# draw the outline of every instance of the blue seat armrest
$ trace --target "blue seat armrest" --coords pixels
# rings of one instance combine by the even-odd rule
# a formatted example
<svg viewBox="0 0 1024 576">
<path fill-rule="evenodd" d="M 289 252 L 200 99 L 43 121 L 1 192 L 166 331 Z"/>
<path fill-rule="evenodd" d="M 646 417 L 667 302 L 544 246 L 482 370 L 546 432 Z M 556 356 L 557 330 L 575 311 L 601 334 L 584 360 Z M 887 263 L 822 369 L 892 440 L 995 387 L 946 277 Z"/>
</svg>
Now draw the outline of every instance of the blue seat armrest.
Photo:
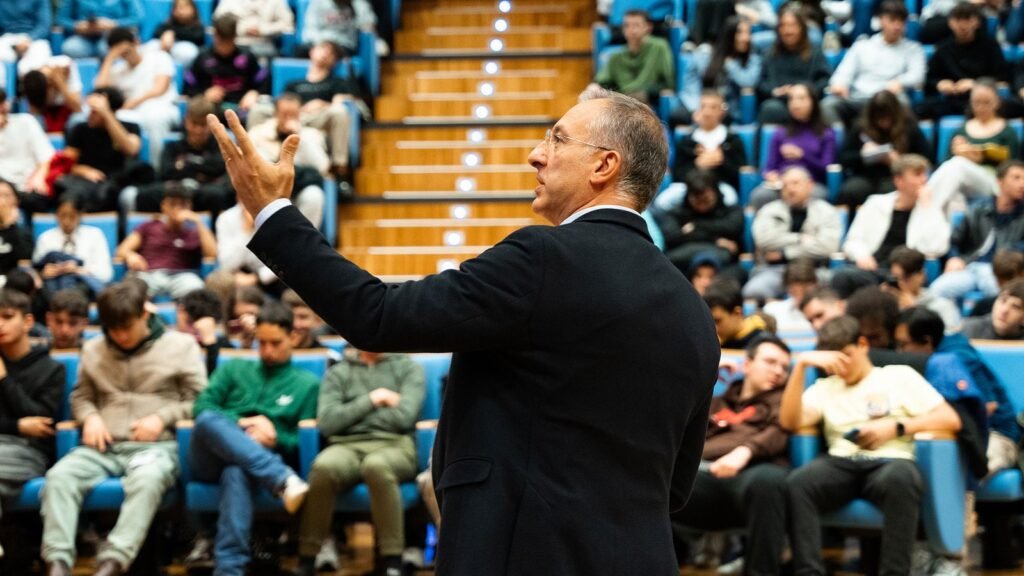
<svg viewBox="0 0 1024 576">
<path fill-rule="evenodd" d="M 202 278 L 206 278 L 217 269 L 217 258 L 205 257 L 201 259 L 200 271 L 200 275 Z"/>
<path fill-rule="evenodd" d="M 280 52 L 281 54 L 289 57 L 294 56 L 297 43 L 296 37 L 294 33 L 289 33 L 287 34 L 282 34 L 279 39 L 280 43 Z"/>
<path fill-rule="evenodd" d="M 599 56 L 602 50 L 610 44 L 611 40 L 611 27 L 606 23 L 598 22 L 592 25 L 592 49 L 593 69 L 595 72 L 599 69 L 600 63 Z"/>
<path fill-rule="evenodd" d="M 194 420 L 183 420 L 176 423 L 176 439 L 177 445 L 180 476 L 180 481 L 182 486 L 187 485 L 192 479 L 189 458 L 189 448 L 194 424 Z"/>
<path fill-rule="evenodd" d="M 313 463 L 320 450 L 320 434 L 315 418 L 299 421 L 298 440 L 299 459 L 300 469 L 300 476 L 305 479 L 308 479 Z"/>
<path fill-rule="evenodd" d="M 846 267 L 848 263 L 844 253 L 840 252 L 835 252 L 830 256 L 829 263 L 829 268 L 832 270 L 836 270 L 841 269 Z"/>
<path fill-rule="evenodd" d="M 743 253 L 739 255 L 739 263 L 741 267 L 749 273 L 753 269 L 754 265 L 754 258 L 752 254 L 748 253 Z"/>
<path fill-rule="evenodd" d="M 80 443 L 80 430 L 75 421 L 62 421 L 57 424 L 56 442 L 57 458 L 59 459 L 68 453 Z"/>
<path fill-rule="evenodd" d="M 682 45 L 688 38 L 688 28 L 681 20 L 676 20 L 671 23 L 668 31 L 670 47 L 673 54 L 677 54 L 680 52 Z M 676 74 L 682 74 L 682 70 L 676 70 Z"/>
<path fill-rule="evenodd" d="M 952 433 L 920 433 L 915 436 L 915 456 L 925 487 L 922 496 L 922 519 L 931 549 L 938 554 L 955 555 L 962 551 L 964 544 L 966 474 L 955 438 Z"/>
<path fill-rule="evenodd" d="M 816 429 L 809 429 L 805 430 L 800 430 L 797 434 L 791 435 L 789 443 L 791 464 L 795 468 L 805 465 L 818 456 L 821 449 L 821 439 Z"/>
<path fill-rule="evenodd" d="M 418 470 L 422 471 L 427 469 L 430 463 L 430 459 L 436 435 L 437 427 L 437 420 L 425 420 L 417 423 L 415 440 L 416 444 Z"/>
<path fill-rule="evenodd" d="M 752 88 L 742 88 L 739 103 L 740 108 L 739 112 L 740 116 L 740 123 L 745 124 L 751 124 L 756 121 L 757 109 L 757 100 L 755 92 Z"/>
<path fill-rule="evenodd" d="M 827 188 L 827 198 L 830 203 L 835 204 L 837 200 L 843 180 L 843 170 L 841 165 L 837 164 L 831 164 L 827 166 L 826 178 Z"/>
<path fill-rule="evenodd" d="M 352 101 L 346 100 L 344 104 L 350 119 L 349 153 L 349 169 L 353 170 L 361 164 L 361 127 L 362 117 L 358 106 Z"/>
<path fill-rule="evenodd" d="M 380 57 L 377 52 L 376 45 L 377 37 L 375 33 L 367 31 L 361 31 L 359 35 L 358 51 L 359 57 L 363 62 L 363 67 L 366 84 L 370 90 L 373 96 L 380 96 L 381 82 Z"/>
<path fill-rule="evenodd" d="M 114 258 L 112 262 L 112 269 L 113 273 L 112 278 L 112 282 L 119 282 L 124 279 L 127 273 L 127 269 L 125 264 L 123 260 L 119 258 Z"/>
<path fill-rule="evenodd" d="M 681 100 L 678 94 L 669 90 L 664 90 L 659 94 L 658 109 L 658 115 L 663 123 L 668 124 L 671 112 L 675 108 L 681 105 Z"/>
<path fill-rule="evenodd" d="M 759 172 L 752 166 L 744 166 L 740 168 L 739 179 L 740 186 L 739 195 L 739 202 L 740 206 L 745 207 L 748 205 L 752 191 L 761 183 L 762 178 Z"/>
<path fill-rule="evenodd" d="M 926 274 L 926 285 L 928 285 L 940 275 L 942 271 L 941 263 L 938 258 L 931 257 L 933 258 L 926 258 L 924 266 Z"/>
</svg>

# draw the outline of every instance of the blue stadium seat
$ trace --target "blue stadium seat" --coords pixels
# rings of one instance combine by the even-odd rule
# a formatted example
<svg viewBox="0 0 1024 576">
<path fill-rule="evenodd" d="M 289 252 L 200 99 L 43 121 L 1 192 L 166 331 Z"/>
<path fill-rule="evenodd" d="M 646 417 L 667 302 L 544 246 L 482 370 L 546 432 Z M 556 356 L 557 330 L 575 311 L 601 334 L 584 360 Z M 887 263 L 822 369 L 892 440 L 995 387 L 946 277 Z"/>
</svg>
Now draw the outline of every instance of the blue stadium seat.
<svg viewBox="0 0 1024 576">
<path fill-rule="evenodd" d="M 921 518 L 930 548 L 937 554 L 958 555 L 964 546 L 964 533 L 966 477 L 962 472 L 959 450 L 955 439 L 928 439 L 920 434 L 915 441 L 915 455 L 917 464 L 925 483 L 921 504 Z M 828 527 L 863 530 L 880 530 L 883 522 L 882 514 L 874 505 L 864 499 L 856 499 L 838 510 L 825 515 L 823 525 Z M 796 434 L 790 440 L 791 462 L 794 467 L 805 465 L 821 453 L 821 438 L 816 435 Z"/>
<path fill-rule="evenodd" d="M 1021 367 L 1024 363 L 1024 344 L 1000 341 L 973 340 L 972 344 L 978 351 L 984 360 L 1004 385 L 1016 413 L 1024 412 L 1024 381 L 1021 377 Z M 998 472 L 981 483 L 976 492 L 978 502 L 1015 502 L 1024 500 L 1024 489 L 1022 485 L 1024 477 L 1018 468 Z"/>
<path fill-rule="evenodd" d="M 964 124 L 965 120 L 964 116 L 947 116 L 940 119 L 937 130 L 936 143 L 937 147 L 936 160 L 940 164 L 948 158 L 950 154 L 950 144 L 954 134 Z"/>
<path fill-rule="evenodd" d="M 669 20 L 679 22 L 683 22 L 683 0 L 614 0 L 609 15 L 609 22 L 612 26 L 621 27 L 623 22 L 625 13 L 630 10 L 637 9 L 645 10 L 652 21 L 657 22 Z"/>
<path fill-rule="evenodd" d="M 274 58 L 271 64 L 271 71 L 272 83 L 271 94 L 275 99 L 284 92 L 285 88 L 290 82 L 304 79 L 308 71 L 310 64 L 309 59 L 287 58 Z M 352 72 L 349 62 L 342 61 L 335 67 L 335 74 L 339 77 L 347 78 Z"/>
<path fill-rule="evenodd" d="M 49 133 L 48 137 L 52 145 L 56 151 L 62 151 L 65 147 L 65 138 L 63 133 Z"/>
<path fill-rule="evenodd" d="M 117 220 L 118 216 L 116 212 L 101 212 L 97 213 L 82 214 L 81 224 L 97 227 L 104 233 L 111 255 L 117 250 Z M 42 233 L 58 226 L 56 214 L 39 212 L 33 216 L 33 237 L 37 240 Z"/>
<path fill-rule="evenodd" d="M 97 58 L 86 58 L 74 60 L 77 65 L 82 85 L 82 92 L 83 96 L 87 95 L 92 92 L 97 74 L 99 70 L 100 62 Z"/>
<path fill-rule="evenodd" d="M 8 99 L 13 100 L 17 93 L 17 71 L 15 62 L 7 62 L 3 64 L 4 68 L 4 87 Z"/>
</svg>

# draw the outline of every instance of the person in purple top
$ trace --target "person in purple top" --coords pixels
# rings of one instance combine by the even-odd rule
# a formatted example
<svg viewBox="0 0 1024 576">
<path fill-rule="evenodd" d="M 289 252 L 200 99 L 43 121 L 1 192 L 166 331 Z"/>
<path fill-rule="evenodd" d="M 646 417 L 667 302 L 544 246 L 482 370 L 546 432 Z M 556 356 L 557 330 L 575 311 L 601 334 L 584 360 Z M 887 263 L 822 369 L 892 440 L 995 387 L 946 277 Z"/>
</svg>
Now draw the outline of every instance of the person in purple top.
<svg viewBox="0 0 1024 576">
<path fill-rule="evenodd" d="M 827 191 L 825 186 L 827 167 L 836 161 L 836 138 L 833 130 L 825 125 L 821 116 L 819 101 L 812 86 L 803 82 L 791 86 L 787 105 L 791 119 L 773 133 L 768 149 L 768 157 L 763 166 L 763 183 L 752 192 L 749 204 L 756 209 L 773 200 L 778 199 L 781 186 L 781 174 L 791 167 L 802 167 L 810 173 L 815 182 L 813 194 L 817 198 L 824 198 Z"/>
</svg>

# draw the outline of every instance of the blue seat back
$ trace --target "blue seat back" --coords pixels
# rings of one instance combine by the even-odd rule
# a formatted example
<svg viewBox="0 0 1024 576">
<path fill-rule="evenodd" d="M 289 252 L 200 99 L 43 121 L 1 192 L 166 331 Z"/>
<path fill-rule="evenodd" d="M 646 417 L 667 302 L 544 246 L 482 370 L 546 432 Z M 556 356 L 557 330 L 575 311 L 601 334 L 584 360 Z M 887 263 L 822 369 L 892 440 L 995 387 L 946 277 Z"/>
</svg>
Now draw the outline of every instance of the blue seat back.
<svg viewBox="0 0 1024 576">
<path fill-rule="evenodd" d="M 940 119 L 937 131 L 937 150 L 936 159 L 938 163 L 944 162 L 949 155 L 950 151 L 951 140 L 955 132 L 964 124 L 965 120 L 964 116 L 947 116 Z"/>
<path fill-rule="evenodd" d="M 1024 364 L 1024 344 L 1016 343 L 1007 343 L 996 341 L 971 341 L 989 367 L 993 370 L 1004 386 L 1017 414 L 1024 411 L 1024 379 L 1021 369 Z"/>
<path fill-rule="evenodd" d="M 322 379 L 326 373 L 329 358 L 327 349 L 310 349 L 308 350 L 293 350 L 291 361 L 296 367 L 312 372 L 318 379 Z M 226 362 L 237 359 L 255 362 L 260 360 L 257 350 L 222 350 L 218 358 L 218 367 Z"/>
<path fill-rule="evenodd" d="M 763 172 L 765 164 L 769 156 L 770 143 L 775 131 L 781 126 L 770 124 L 765 124 L 761 126 L 759 135 L 758 158 L 756 165 L 758 168 L 759 172 Z"/>
<path fill-rule="evenodd" d="M 82 85 L 82 93 L 83 97 L 91 93 L 93 89 L 96 77 L 98 73 L 100 63 L 98 59 L 94 58 L 75 59 Z"/>
<path fill-rule="evenodd" d="M 117 246 L 117 214 L 113 212 L 82 214 L 81 224 L 97 227 L 102 231 L 107 242 L 110 254 L 114 254 Z M 33 235 L 36 241 L 43 232 L 58 226 L 56 214 L 52 213 L 35 213 L 33 217 Z"/>
<path fill-rule="evenodd" d="M 8 96 L 8 98 L 13 99 L 17 93 L 16 87 L 17 85 L 17 71 L 15 62 L 7 62 L 3 64 L 5 77 L 4 78 L 4 88 Z"/>
<path fill-rule="evenodd" d="M 441 415 L 442 381 L 449 371 L 451 360 L 451 354 L 415 354 L 410 356 L 424 369 L 426 385 L 426 393 L 421 414 L 421 420 L 429 420 L 436 419 Z"/>
<path fill-rule="evenodd" d="M 272 83 L 271 94 L 275 99 L 282 94 L 289 83 L 298 80 L 302 80 L 306 77 L 310 64 L 308 59 L 286 58 L 275 58 L 271 64 L 271 73 Z M 339 77 L 347 78 L 352 71 L 349 64 L 343 61 L 338 63 L 335 69 L 335 74 Z"/>
<path fill-rule="evenodd" d="M 631 10 L 638 9 L 646 11 L 652 22 L 659 22 L 669 18 L 675 21 L 681 21 L 683 17 L 683 0 L 614 0 L 609 15 L 609 24 L 619 27 L 623 24 L 625 13 Z"/>
<path fill-rule="evenodd" d="M 65 366 L 65 380 L 64 391 L 61 404 L 59 410 L 58 421 L 71 420 L 70 397 L 72 392 L 77 382 L 80 360 L 79 350 L 60 350 L 56 351 L 51 351 L 51 357 Z"/>
</svg>

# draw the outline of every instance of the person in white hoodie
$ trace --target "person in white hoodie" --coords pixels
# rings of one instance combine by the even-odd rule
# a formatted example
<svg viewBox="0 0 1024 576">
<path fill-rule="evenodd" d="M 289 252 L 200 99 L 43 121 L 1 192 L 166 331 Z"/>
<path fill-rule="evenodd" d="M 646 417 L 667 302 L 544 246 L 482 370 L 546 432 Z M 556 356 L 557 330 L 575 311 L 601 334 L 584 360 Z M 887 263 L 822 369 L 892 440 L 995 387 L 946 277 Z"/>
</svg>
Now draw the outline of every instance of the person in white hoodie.
<svg viewBox="0 0 1024 576">
<path fill-rule="evenodd" d="M 294 15 L 285 0 L 220 0 L 214 13 L 215 18 L 224 14 L 231 14 L 238 18 L 236 43 L 247 48 L 259 57 L 272 57 L 277 54 L 276 39 L 283 34 L 293 33 L 295 29 L 295 20 Z"/>
</svg>

